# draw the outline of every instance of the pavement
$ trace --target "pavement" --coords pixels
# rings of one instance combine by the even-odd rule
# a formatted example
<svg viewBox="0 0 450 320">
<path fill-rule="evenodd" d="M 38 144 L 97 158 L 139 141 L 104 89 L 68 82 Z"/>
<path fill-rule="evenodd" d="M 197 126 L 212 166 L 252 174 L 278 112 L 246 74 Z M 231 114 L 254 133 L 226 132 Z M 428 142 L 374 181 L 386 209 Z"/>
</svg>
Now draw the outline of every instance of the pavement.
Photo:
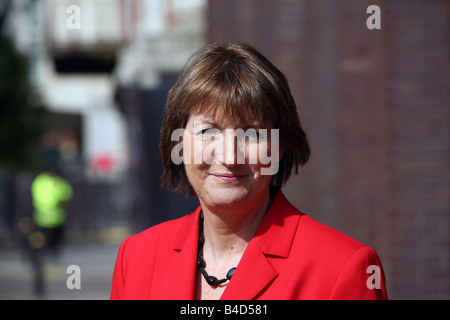
<svg viewBox="0 0 450 320">
<path fill-rule="evenodd" d="M 120 244 L 95 242 L 88 243 L 69 244 L 62 248 L 58 256 L 45 256 L 42 264 L 43 294 L 36 294 L 34 288 L 35 270 L 29 258 L 19 248 L 1 248 L 0 253 L 0 300 L 105 300 L 109 298 L 112 276 L 117 253 Z M 80 289 L 73 285 L 68 287 L 67 283 L 75 284 L 76 279 L 72 278 L 68 281 L 68 277 L 74 277 L 76 272 L 79 275 L 78 282 Z M 78 272 L 68 269 L 72 264 L 79 267 Z"/>
</svg>

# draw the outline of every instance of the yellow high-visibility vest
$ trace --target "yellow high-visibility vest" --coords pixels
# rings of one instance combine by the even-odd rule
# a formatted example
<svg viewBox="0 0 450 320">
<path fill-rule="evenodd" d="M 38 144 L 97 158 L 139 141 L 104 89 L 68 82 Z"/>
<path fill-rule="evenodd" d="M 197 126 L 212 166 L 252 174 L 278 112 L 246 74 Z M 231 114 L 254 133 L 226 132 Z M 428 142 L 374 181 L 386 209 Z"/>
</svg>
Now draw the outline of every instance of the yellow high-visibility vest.
<svg viewBox="0 0 450 320">
<path fill-rule="evenodd" d="M 64 204 L 71 199 L 73 191 L 71 185 L 66 180 L 61 177 L 44 172 L 38 175 L 34 180 L 31 187 L 34 209 L 33 217 L 36 225 L 48 228 L 54 228 L 63 225 L 66 219 L 66 213 L 64 208 Z"/>
</svg>

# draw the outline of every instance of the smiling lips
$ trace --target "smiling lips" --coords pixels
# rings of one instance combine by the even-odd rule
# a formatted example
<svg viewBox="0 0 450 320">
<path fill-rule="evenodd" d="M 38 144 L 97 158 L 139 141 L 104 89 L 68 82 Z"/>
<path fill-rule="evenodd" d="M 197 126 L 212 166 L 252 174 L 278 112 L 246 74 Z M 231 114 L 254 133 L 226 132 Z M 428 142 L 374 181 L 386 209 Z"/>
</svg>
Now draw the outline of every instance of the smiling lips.
<svg viewBox="0 0 450 320">
<path fill-rule="evenodd" d="M 211 175 L 223 181 L 228 182 L 238 181 L 246 177 L 248 175 L 244 174 L 240 174 L 222 173 L 216 173 Z"/>
</svg>

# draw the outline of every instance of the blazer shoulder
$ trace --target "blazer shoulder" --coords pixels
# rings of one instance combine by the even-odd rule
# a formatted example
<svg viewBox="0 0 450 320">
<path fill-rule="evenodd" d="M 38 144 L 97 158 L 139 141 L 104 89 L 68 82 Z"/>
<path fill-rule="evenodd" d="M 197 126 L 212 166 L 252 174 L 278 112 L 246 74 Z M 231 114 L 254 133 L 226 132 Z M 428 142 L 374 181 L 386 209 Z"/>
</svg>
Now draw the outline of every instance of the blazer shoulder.
<svg viewBox="0 0 450 320">
<path fill-rule="evenodd" d="M 362 248 L 366 247 L 366 245 L 347 235 L 333 228 L 315 220 L 306 214 L 302 214 L 301 220 L 299 224 L 299 234 L 302 235 L 302 241 L 306 241 L 310 245 L 317 248 L 321 251 L 331 252 L 338 252 L 342 254 L 346 252 L 350 255 Z"/>
<path fill-rule="evenodd" d="M 148 297 L 149 291 L 155 282 L 155 274 L 158 274 L 158 270 L 164 267 L 168 260 L 170 253 L 175 251 L 169 249 L 173 244 L 178 236 L 183 233 L 181 229 L 192 214 L 176 219 L 161 223 L 129 237 L 124 240 L 119 249 L 117 256 L 113 277 L 111 295 L 111 299 L 143 299 Z"/>
<path fill-rule="evenodd" d="M 374 249 L 335 229 L 319 222 L 306 215 L 302 215 L 298 230 L 298 235 L 293 253 L 294 258 L 303 266 L 298 268 L 309 274 L 320 289 L 314 288 L 315 292 L 321 293 L 320 297 L 324 299 L 387 299 L 386 282 L 381 262 L 377 253 Z M 372 290 L 371 280 L 375 281 L 374 287 L 381 290 Z"/>
<path fill-rule="evenodd" d="M 170 244 L 174 243 L 178 236 L 180 232 L 179 232 L 185 223 L 193 214 L 189 214 L 182 217 L 172 220 L 166 221 L 151 227 L 140 232 L 130 236 L 124 241 L 123 245 L 126 244 L 127 250 L 132 251 L 139 250 L 145 250 L 156 249 L 157 244 L 160 243 Z"/>
</svg>

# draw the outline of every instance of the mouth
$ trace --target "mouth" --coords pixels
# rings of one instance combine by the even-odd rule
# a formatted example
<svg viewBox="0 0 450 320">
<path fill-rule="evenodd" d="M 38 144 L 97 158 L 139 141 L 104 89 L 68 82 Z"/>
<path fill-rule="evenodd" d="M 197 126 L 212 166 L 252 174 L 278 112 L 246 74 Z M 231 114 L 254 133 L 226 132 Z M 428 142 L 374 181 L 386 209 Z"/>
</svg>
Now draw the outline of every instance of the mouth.
<svg viewBox="0 0 450 320">
<path fill-rule="evenodd" d="M 224 173 L 215 173 L 210 175 L 222 181 L 228 182 L 239 181 L 243 179 L 249 175 L 244 174 L 240 174 Z"/>
</svg>

